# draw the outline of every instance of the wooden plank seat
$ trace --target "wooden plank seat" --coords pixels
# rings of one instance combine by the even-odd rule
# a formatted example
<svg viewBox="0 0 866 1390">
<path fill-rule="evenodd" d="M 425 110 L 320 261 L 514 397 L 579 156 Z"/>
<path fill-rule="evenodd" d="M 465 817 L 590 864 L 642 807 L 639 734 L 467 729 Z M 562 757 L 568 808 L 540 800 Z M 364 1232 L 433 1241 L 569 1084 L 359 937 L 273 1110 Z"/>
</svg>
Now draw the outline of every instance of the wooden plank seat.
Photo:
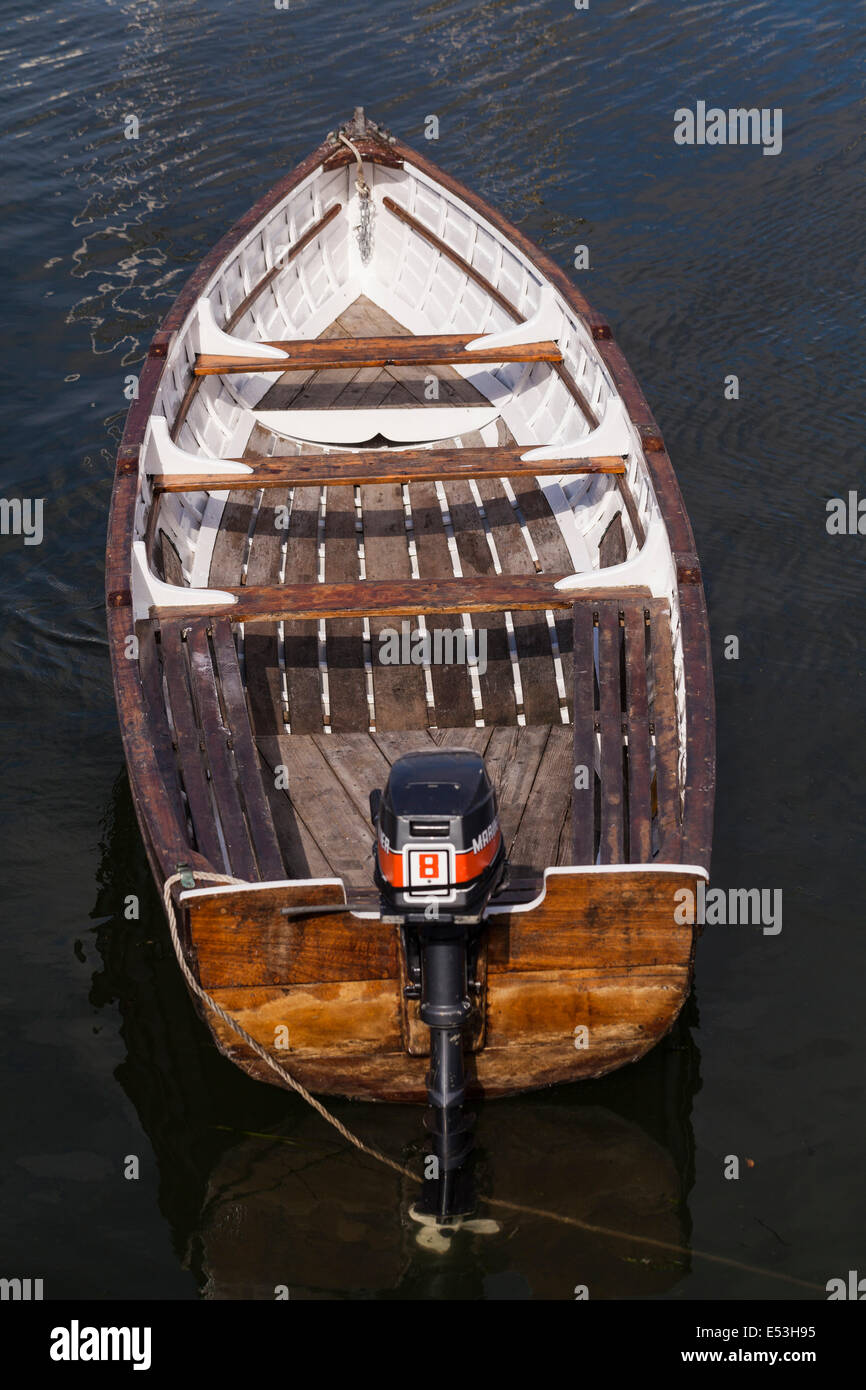
<svg viewBox="0 0 866 1390">
<path fill-rule="evenodd" d="M 495 347 L 469 347 L 479 338 L 479 334 L 448 334 L 345 338 L 323 338 L 303 340 L 264 340 L 260 346 L 279 349 L 289 355 L 280 359 L 199 353 L 194 364 L 194 376 L 202 376 L 246 372 L 282 372 L 400 366 L 423 366 L 443 364 L 484 364 L 544 362 L 555 364 L 562 363 L 562 352 L 552 340 Z"/>
<path fill-rule="evenodd" d="M 258 756 L 253 740 L 231 626 L 229 621 L 198 618 L 161 622 L 159 648 L 178 773 L 183 787 L 196 847 L 217 869 L 249 881 L 280 879 L 286 872 L 261 778 Z"/>
<path fill-rule="evenodd" d="M 248 456 L 236 462 L 252 466 L 252 472 L 232 474 L 153 474 L 153 484 L 156 492 L 180 492 L 314 486 L 356 485 L 510 477 L 530 477 L 567 474 L 624 474 L 624 461 L 618 456 L 591 458 L 522 461 L 528 447 L 502 446 L 456 449 L 363 450 L 292 456 Z"/>
<path fill-rule="evenodd" d="M 469 578 L 372 580 L 353 583 L 303 583 L 272 586 L 223 586 L 238 598 L 235 604 L 200 605 L 194 611 L 196 616 L 230 617 L 233 622 L 281 621 L 287 619 L 316 619 L 397 616 L 431 614 L 520 611 L 571 607 L 575 595 L 555 589 L 555 584 L 566 575 L 510 574 Z M 178 609 L 156 607 L 151 614 L 163 621 L 182 616 Z"/>
<path fill-rule="evenodd" d="M 588 864 L 679 862 L 681 854 L 680 811 L 677 762 L 678 737 L 669 605 L 667 600 L 636 592 L 613 591 L 606 595 L 590 595 L 576 599 L 573 609 L 574 641 L 574 788 L 572 815 L 574 862 Z"/>
</svg>

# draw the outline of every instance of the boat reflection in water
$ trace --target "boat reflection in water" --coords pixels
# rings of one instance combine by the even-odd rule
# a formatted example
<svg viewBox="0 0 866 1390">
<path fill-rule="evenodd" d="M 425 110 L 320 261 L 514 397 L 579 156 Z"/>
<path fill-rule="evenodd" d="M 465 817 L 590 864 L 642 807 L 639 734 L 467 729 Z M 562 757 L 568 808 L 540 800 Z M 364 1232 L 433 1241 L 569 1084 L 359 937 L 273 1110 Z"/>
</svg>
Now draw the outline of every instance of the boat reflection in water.
<svg viewBox="0 0 866 1390">
<path fill-rule="evenodd" d="M 116 1073 L 153 1146 L 160 1171 L 160 1204 L 181 1262 L 196 1276 L 202 1298 L 275 1299 L 281 1286 L 290 1298 L 571 1298 L 584 1285 L 591 1299 L 659 1296 L 674 1288 L 689 1270 L 689 1256 L 642 1243 L 641 1237 L 687 1247 L 689 1231 L 687 1200 L 693 1181 L 692 1100 L 698 1086 L 698 1054 L 688 1029 L 694 1000 L 671 1034 L 642 1061 L 601 1080 L 478 1105 L 476 1181 L 480 1195 L 549 1212 L 552 1217 L 519 1213 L 480 1202 L 477 1217 L 498 1224 L 498 1232 L 465 1228 L 443 1232 L 438 1253 L 409 1212 L 419 1193 L 411 1184 L 343 1143 L 298 1097 L 251 1080 L 217 1053 L 182 984 L 138 832 L 125 777 L 121 776 L 107 812 L 94 928 L 104 967 L 92 977 L 91 1003 L 119 1007 L 128 1056 Z M 420 1172 L 424 1145 L 419 1138 L 418 1107 L 361 1104 L 335 1099 L 330 1106 L 352 1131 Z M 557 1215 L 628 1234 L 629 1240 L 591 1233 L 551 1218 Z M 140 918 L 128 921 L 123 908 L 131 894 L 140 898 Z"/>
</svg>

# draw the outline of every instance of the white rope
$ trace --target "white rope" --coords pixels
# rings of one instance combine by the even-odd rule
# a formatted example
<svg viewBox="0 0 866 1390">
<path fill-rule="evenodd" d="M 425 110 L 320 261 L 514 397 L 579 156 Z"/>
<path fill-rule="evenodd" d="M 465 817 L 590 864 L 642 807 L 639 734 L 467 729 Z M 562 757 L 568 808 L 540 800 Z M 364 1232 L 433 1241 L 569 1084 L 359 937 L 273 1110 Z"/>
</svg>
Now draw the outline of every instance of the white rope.
<svg viewBox="0 0 866 1390">
<path fill-rule="evenodd" d="M 353 142 L 348 139 L 341 131 L 338 138 L 353 154 L 357 162 L 358 170 L 356 181 L 356 186 L 361 196 L 365 196 L 369 195 L 370 189 L 364 177 L 362 157 L 358 149 Z"/>
<path fill-rule="evenodd" d="M 366 264 L 372 252 L 373 220 L 373 207 L 370 187 L 364 177 L 362 156 L 356 145 L 340 132 L 339 139 L 353 154 L 357 162 L 356 186 L 360 202 L 360 223 L 355 229 L 362 261 Z"/>
<path fill-rule="evenodd" d="M 422 1180 L 418 1175 L 360 1139 L 349 1130 L 323 1105 L 234 1018 L 228 1013 L 206 992 L 195 978 L 185 957 L 178 934 L 176 910 L 171 890 L 174 885 L 182 881 L 184 874 L 176 873 L 166 880 L 163 890 L 163 899 L 173 946 L 180 967 L 189 988 L 207 1007 L 241 1038 L 252 1051 L 350 1144 L 360 1151 L 377 1160 L 396 1172 L 419 1184 Z M 234 877 L 195 870 L 193 875 L 200 880 L 231 885 L 245 882 Z"/>
</svg>

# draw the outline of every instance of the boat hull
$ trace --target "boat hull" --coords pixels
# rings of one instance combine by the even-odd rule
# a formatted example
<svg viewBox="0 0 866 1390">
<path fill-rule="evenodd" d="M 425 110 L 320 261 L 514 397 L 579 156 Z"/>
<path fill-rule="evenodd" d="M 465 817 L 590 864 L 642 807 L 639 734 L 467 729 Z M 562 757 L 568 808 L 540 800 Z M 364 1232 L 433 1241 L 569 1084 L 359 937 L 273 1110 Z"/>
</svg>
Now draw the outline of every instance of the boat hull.
<svg viewBox="0 0 866 1390">
<path fill-rule="evenodd" d="M 364 160 L 390 169 L 409 164 L 520 251 L 588 330 L 605 371 L 641 441 L 644 465 L 664 521 L 673 564 L 677 635 L 682 655 L 681 730 L 683 750 L 675 845 L 663 863 L 549 868 L 536 900 L 508 905 L 491 918 L 480 965 L 479 999 L 466 1036 L 469 1093 L 494 1097 L 564 1081 L 596 1077 L 639 1058 L 670 1030 L 691 988 L 696 928 L 677 919 L 677 893 L 693 893 L 709 868 L 715 771 L 713 694 L 707 612 L 694 539 L 663 438 L 611 330 L 554 263 L 484 201 L 399 141 L 359 141 Z M 375 910 L 309 917 L 289 928 L 281 912 L 288 902 L 346 902 L 343 883 L 312 878 L 182 892 L 176 887 L 182 943 L 202 988 L 312 1091 L 373 1099 L 419 1102 L 425 1100 L 426 1033 L 404 992 L 406 981 L 396 928 L 379 921 Z M 171 730 L 166 730 L 159 677 L 149 679 L 144 660 L 130 659 L 130 637 L 137 631 L 133 600 L 133 547 L 141 504 L 141 455 L 172 345 L 219 267 L 270 211 L 320 168 L 339 168 L 353 157 L 325 144 L 248 213 L 199 265 L 150 345 L 119 452 L 109 525 L 106 584 L 109 642 L 124 747 L 136 811 L 157 886 L 183 867 L 205 874 L 225 869 L 195 847 L 174 783 Z M 251 1076 L 274 1083 L 276 1075 L 206 1008 L 202 1010 L 219 1048 Z M 191 377 L 179 414 L 187 412 L 196 387 Z"/>
<path fill-rule="evenodd" d="M 703 870 L 671 866 L 624 868 L 617 873 L 602 869 L 549 871 L 539 900 L 490 915 L 478 964 L 476 1002 L 465 1029 L 468 1089 L 476 1096 L 501 1096 L 565 1081 L 598 1077 L 645 1054 L 672 1026 L 690 989 L 694 954 L 694 905 Z M 406 978 L 398 928 L 368 914 L 328 912 L 288 922 L 282 912 L 287 904 L 315 901 L 330 907 L 344 901 L 341 883 L 329 882 L 196 890 L 182 894 L 202 983 L 214 1000 L 313 1091 L 392 1101 L 424 1101 L 430 1034 L 418 1016 L 418 1003 L 405 997 Z M 272 1080 L 273 1071 L 217 1017 L 211 1027 L 222 1051 L 257 1079 Z"/>
</svg>

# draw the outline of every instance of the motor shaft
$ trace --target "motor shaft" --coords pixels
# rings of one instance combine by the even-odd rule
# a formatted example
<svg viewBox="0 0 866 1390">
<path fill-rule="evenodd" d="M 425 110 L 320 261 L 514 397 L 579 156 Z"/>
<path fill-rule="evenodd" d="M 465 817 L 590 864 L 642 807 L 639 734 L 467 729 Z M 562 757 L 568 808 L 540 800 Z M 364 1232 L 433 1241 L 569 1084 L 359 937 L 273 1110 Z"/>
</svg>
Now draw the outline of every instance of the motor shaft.
<svg viewBox="0 0 866 1390">
<path fill-rule="evenodd" d="M 440 1222 L 473 1209 L 465 1166 L 472 1150 L 472 1117 L 465 1112 L 464 1026 L 471 1012 L 467 974 L 467 928 L 438 918 L 419 930 L 421 963 L 421 1020 L 430 1028 L 431 1048 L 427 1087 L 430 1109 L 426 1123 L 433 1139 L 434 1174 L 427 1184 L 425 1207 L 434 1211 Z"/>
</svg>

